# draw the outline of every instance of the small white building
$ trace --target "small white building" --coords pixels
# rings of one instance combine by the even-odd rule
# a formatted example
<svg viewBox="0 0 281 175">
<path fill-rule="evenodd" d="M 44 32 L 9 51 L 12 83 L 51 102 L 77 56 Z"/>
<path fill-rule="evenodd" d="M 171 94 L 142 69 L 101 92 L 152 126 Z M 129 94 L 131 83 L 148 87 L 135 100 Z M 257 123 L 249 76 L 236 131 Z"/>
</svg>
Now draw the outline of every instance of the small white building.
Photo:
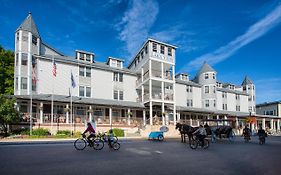
<svg viewBox="0 0 281 175">
<path fill-rule="evenodd" d="M 34 127 L 45 127 L 55 132 L 61 129 L 74 129 L 83 128 L 85 123 L 94 119 L 98 122 L 96 126 L 105 128 L 110 126 L 127 128 L 140 128 L 144 125 L 173 125 L 177 122 L 184 122 L 197 127 L 201 119 L 227 119 L 231 118 L 235 121 L 235 127 L 242 126 L 246 117 L 253 116 L 259 117 L 255 114 L 255 87 L 252 81 L 246 76 L 241 86 L 228 83 L 222 83 L 217 80 L 217 72 L 205 62 L 193 80 L 185 73 L 175 75 L 176 47 L 150 38 L 145 42 L 129 65 L 125 67 L 123 59 L 111 57 L 105 62 L 96 62 L 94 53 L 81 50 L 75 50 L 75 57 L 66 56 L 43 42 L 30 13 L 15 32 L 15 62 L 14 95 L 17 99 L 17 109 L 24 113 L 23 124 L 30 121 L 32 100 L 32 115 Z M 280 123 L 279 118 L 271 116 L 270 120 Z M 262 116 L 261 121 L 267 117 Z"/>
</svg>

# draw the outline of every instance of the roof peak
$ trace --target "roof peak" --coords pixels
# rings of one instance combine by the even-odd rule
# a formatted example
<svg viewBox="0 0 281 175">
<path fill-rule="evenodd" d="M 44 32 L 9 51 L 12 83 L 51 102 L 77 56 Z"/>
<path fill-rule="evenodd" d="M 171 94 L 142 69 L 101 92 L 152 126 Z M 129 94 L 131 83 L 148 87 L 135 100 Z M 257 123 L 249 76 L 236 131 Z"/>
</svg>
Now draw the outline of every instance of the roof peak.
<svg viewBox="0 0 281 175">
<path fill-rule="evenodd" d="M 206 72 L 217 72 L 205 61 L 204 60 L 203 64 L 197 74 L 198 75 L 199 75 Z"/>
<path fill-rule="evenodd" d="M 243 86 L 251 84 L 253 84 L 253 83 L 248 76 L 249 75 L 246 75 L 241 85 Z"/>
<path fill-rule="evenodd" d="M 20 30 L 24 30 L 32 33 L 34 36 L 39 37 L 40 37 L 39 33 L 35 24 L 34 20 L 33 20 L 31 12 L 30 11 L 28 15 L 22 23 L 18 28 L 16 31 Z"/>
</svg>

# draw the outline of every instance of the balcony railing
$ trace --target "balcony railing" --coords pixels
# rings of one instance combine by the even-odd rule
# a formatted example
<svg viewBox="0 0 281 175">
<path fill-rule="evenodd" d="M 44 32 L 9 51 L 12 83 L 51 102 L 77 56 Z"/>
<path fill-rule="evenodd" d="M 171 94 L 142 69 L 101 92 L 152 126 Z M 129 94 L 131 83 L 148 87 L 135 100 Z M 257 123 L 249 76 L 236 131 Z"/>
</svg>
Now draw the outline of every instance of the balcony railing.
<svg viewBox="0 0 281 175">
<path fill-rule="evenodd" d="M 165 93 L 167 94 L 164 94 L 164 100 L 171 101 L 175 100 L 173 99 L 174 95 L 169 93 Z"/>
</svg>

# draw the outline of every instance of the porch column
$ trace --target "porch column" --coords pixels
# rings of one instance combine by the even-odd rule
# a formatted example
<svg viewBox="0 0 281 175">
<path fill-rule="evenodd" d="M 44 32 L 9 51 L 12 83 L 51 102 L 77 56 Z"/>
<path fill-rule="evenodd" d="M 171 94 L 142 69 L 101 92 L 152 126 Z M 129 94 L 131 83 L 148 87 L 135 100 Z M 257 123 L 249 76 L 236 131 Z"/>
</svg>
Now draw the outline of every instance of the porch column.
<svg viewBox="0 0 281 175">
<path fill-rule="evenodd" d="M 93 113 L 92 106 L 89 106 L 89 122 L 90 122 L 93 120 L 92 111 Z"/>
<path fill-rule="evenodd" d="M 109 111 L 109 122 L 111 126 L 112 124 L 112 108 L 110 106 Z"/>
<path fill-rule="evenodd" d="M 224 120 L 227 120 L 227 116 L 225 114 L 224 116 Z M 224 121 L 224 125 L 227 125 L 227 123 L 228 122 Z"/>
<path fill-rule="evenodd" d="M 274 129 L 273 123 L 274 125 L 273 120 L 272 118 L 270 121 L 270 128 L 271 130 Z"/>
<path fill-rule="evenodd" d="M 174 106 L 173 110 L 174 124 L 175 126 L 176 124 L 176 120 L 177 122 L 176 115 L 176 107 L 174 103 L 174 105 L 173 108 Z"/>
<path fill-rule="evenodd" d="M 146 126 L 146 112 L 147 111 L 143 110 L 143 126 Z"/>
<path fill-rule="evenodd" d="M 190 118 L 190 126 L 193 126 L 192 120 L 192 116 L 193 115 L 189 114 Z"/>
<path fill-rule="evenodd" d="M 277 129 L 275 130 L 280 131 L 280 119 L 278 119 L 277 122 Z"/>
<path fill-rule="evenodd" d="M 198 115 L 196 115 L 197 124 L 199 127 L 200 123 L 198 117 Z"/>
<path fill-rule="evenodd" d="M 217 115 L 217 120 L 219 120 L 219 115 Z"/>
<path fill-rule="evenodd" d="M 40 124 L 44 123 L 43 122 L 43 102 L 40 102 L 39 110 L 40 118 Z"/>
<path fill-rule="evenodd" d="M 129 107 L 127 112 L 128 118 L 128 124 L 130 127 L 131 123 L 131 116 L 129 115 L 131 112 Z"/>
<path fill-rule="evenodd" d="M 166 121 L 165 123 L 166 119 L 165 121 L 166 117 L 166 114 L 164 117 L 163 113 L 165 112 L 164 103 L 162 103 L 162 116 L 161 114 L 162 118 L 162 125 L 166 125 Z"/>
<path fill-rule="evenodd" d="M 149 110 L 150 114 L 150 125 L 153 125 L 153 119 L 152 121 L 153 117 L 152 104 L 151 100 L 149 103 L 150 103 L 150 112 Z"/>
<path fill-rule="evenodd" d="M 265 118 L 262 118 L 262 128 L 265 129 Z"/>
<path fill-rule="evenodd" d="M 66 110 L 67 108 L 66 113 L 66 124 L 69 124 L 69 110 L 67 110 L 71 108 L 69 108 L 69 104 L 66 104 Z"/>
</svg>

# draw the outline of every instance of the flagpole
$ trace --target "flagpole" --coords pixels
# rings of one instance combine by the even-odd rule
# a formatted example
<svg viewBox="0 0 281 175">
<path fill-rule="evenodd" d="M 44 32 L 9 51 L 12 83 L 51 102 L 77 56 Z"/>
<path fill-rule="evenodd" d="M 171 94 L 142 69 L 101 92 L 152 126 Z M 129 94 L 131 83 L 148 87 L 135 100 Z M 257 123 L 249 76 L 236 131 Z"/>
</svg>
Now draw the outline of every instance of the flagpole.
<svg viewBox="0 0 281 175">
<path fill-rule="evenodd" d="M 70 106 L 71 110 L 70 115 L 71 123 L 72 135 L 72 137 L 74 133 L 73 132 L 73 110 L 72 97 L 72 89 L 71 87 L 70 93 L 71 97 L 70 102 Z"/>
<path fill-rule="evenodd" d="M 51 132 L 52 134 L 53 124 L 53 116 L 54 118 L 53 113 L 53 104 L 54 106 L 53 101 L 54 87 L 54 75 L 51 77 L 53 77 L 52 80 L 52 88 L 51 103 Z M 53 60 L 52 64 L 54 64 L 54 54 L 52 57 L 53 59 L 51 60 Z"/>
<path fill-rule="evenodd" d="M 30 100 L 30 135 L 32 135 L 32 102 L 33 104 L 32 99 L 32 78 L 31 81 L 31 87 Z"/>
</svg>

